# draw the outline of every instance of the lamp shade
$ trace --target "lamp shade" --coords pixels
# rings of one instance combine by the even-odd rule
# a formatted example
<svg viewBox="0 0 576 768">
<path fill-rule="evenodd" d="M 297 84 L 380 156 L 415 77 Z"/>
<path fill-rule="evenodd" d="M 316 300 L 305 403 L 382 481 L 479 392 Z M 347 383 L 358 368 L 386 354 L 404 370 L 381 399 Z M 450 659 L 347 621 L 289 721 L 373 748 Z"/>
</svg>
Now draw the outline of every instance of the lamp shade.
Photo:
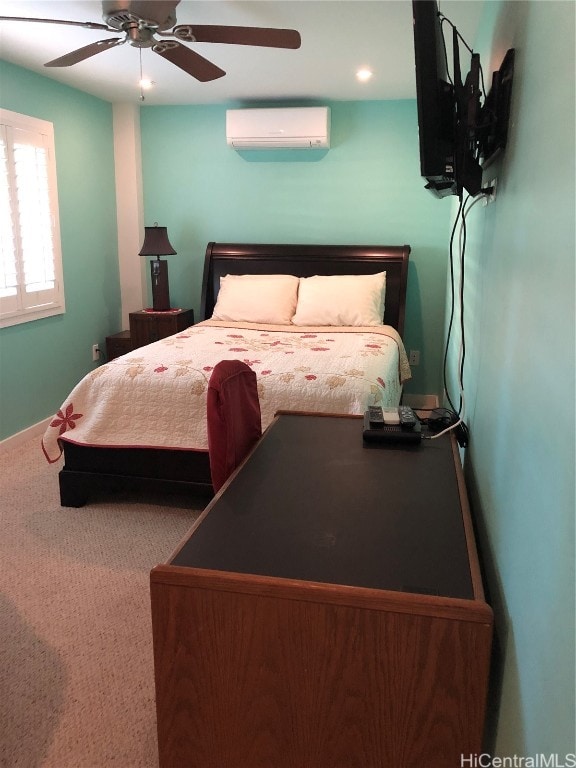
<svg viewBox="0 0 576 768">
<path fill-rule="evenodd" d="M 149 256 L 172 255 L 177 253 L 169 242 L 167 232 L 167 228 L 156 224 L 152 227 L 145 227 L 145 235 L 143 244 L 139 253 L 140 256 Z"/>
</svg>

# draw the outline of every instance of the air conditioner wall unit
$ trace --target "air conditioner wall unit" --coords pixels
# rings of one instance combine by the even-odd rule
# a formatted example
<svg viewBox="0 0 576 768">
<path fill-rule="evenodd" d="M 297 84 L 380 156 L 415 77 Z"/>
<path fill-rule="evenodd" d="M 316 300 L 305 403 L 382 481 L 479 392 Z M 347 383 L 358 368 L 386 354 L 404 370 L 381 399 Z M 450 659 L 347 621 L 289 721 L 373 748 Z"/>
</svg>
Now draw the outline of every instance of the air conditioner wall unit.
<svg viewBox="0 0 576 768">
<path fill-rule="evenodd" d="M 294 148 L 299 149 L 324 149 L 330 147 L 330 107 L 295 107 L 293 108 L 261 108 L 226 110 L 226 128 L 227 144 L 237 150 Z"/>
</svg>

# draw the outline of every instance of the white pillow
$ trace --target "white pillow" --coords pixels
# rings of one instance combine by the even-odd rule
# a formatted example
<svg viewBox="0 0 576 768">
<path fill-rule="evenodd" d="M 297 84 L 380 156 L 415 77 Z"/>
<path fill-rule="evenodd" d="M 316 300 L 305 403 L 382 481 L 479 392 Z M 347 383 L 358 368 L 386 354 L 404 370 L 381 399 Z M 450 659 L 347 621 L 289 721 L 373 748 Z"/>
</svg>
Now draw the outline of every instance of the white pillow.
<svg viewBox="0 0 576 768">
<path fill-rule="evenodd" d="M 275 324 L 290 324 L 296 308 L 299 282 L 299 278 L 291 275 L 226 275 L 220 279 L 220 287 L 212 317 L 216 320 L 255 322 Z"/>
<path fill-rule="evenodd" d="M 381 272 L 373 275 L 316 276 L 300 279 L 297 309 L 291 323 L 297 325 L 375 326 L 383 324 L 386 272 Z"/>
</svg>

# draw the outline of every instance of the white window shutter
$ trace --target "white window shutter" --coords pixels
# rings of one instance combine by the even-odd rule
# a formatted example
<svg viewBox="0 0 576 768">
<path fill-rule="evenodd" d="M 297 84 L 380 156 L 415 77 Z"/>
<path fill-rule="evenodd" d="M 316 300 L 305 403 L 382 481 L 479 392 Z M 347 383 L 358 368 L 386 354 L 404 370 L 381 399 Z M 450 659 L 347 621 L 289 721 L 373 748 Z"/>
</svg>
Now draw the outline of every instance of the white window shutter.
<svg viewBox="0 0 576 768">
<path fill-rule="evenodd" d="M 10 192 L 13 186 L 11 179 L 11 169 L 8 156 L 7 130 L 5 126 L 0 125 L 0 314 L 11 313 L 17 311 L 19 304 L 19 282 L 17 270 L 15 236 L 13 222 L 13 216 Z"/>
<path fill-rule="evenodd" d="M 64 298 L 62 288 L 60 243 L 52 124 L 0 110 L 0 118 L 12 115 L 12 119 L 5 119 L 2 128 L 2 154 L 0 158 L 0 214 L 2 218 L 2 271 L 0 276 L 0 322 L 5 325 L 64 312 Z"/>
</svg>

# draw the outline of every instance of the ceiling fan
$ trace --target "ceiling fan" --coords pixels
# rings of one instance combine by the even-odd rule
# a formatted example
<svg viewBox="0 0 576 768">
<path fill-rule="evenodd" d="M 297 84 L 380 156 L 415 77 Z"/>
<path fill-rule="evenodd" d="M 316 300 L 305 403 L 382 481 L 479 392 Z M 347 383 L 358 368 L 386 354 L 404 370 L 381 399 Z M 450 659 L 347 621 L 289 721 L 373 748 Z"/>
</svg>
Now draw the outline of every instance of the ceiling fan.
<svg viewBox="0 0 576 768">
<path fill-rule="evenodd" d="M 0 16 L 0 21 L 15 21 L 70 25 L 93 29 L 125 33 L 123 38 L 114 37 L 94 42 L 46 63 L 45 67 L 67 67 L 85 60 L 101 52 L 127 42 L 137 48 L 151 48 L 153 52 L 174 64 L 201 82 L 211 81 L 226 75 L 225 71 L 182 43 L 206 42 L 293 49 L 299 49 L 301 42 L 300 35 L 296 30 L 253 27 L 176 24 L 176 7 L 181 0 L 103 0 L 102 7 L 105 24 L 52 19 Z"/>
</svg>

